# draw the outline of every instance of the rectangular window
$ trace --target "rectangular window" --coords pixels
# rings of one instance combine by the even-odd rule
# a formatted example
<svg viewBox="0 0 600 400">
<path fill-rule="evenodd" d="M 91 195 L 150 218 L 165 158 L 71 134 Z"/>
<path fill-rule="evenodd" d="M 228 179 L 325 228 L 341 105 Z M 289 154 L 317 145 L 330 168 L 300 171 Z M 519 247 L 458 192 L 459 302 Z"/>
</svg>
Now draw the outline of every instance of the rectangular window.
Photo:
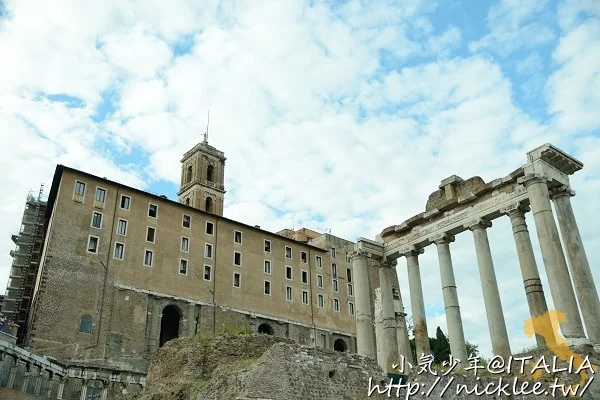
<svg viewBox="0 0 600 400">
<path fill-rule="evenodd" d="M 76 181 L 74 191 L 75 189 L 75 195 L 80 196 L 84 196 L 85 192 L 85 188 L 86 184 L 82 182 L 78 181 Z"/>
<path fill-rule="evenodd" d="M 96 188 L 96 193 L 95 200 L 99 202 L 105 202 L 106 194 L 106 190 L 102 188 Z"/>
<path fill-rule="evenodd" d="M 348 282 L 347 287 L 348 296 L 353 296 L 353 286 L 350 282 L 349 284 Z"/>
<path fill-rule="evenodd" d="M 213 235 L 214 227 L 213 223 L 207 221 L 206 224 L 206 231 L 205 229 L 206 234 L 211 235 Z"/>
<path fill-rule="evenodd" d="M 158 206 L 154 204 L 149 204 L 148 213 L 148 217 L 155 218 L 157 218 Z"/>
<path fill-rule="evenodd" d="M 91 253 L 97 253 L 98 251 L 99 242 L 99 238 L 95 236 L 91 236 L 90 234 L 88 241 L 87 251 Z"/>
<path fill-rule="evenodd" d="M 321 275 L 317 275 L 317 287 L 322 289 L 323 287 L 323 276 Z"/>
<path fill-rule="evenodd" d="M 322 348 L 326 348 L 327 338 L 328 337 L 324 334 L 320 334 L 320 338 L 321 346 Z"/>
<path fill-rule="evenodd" d="M 121 195 L 120 206 L 121 209 L 130 210 L 131 203 L 131 199 L 130 197 L 125 195 Z"/>
<path fill-rule="evenodd" d="M 206 243 L 205 246 L 205 250 L 204 254 L 205 258 L 207 258 L 211 259 L 212 257 L 212 245 L 208 243 Z"/>
<path fill-rule="evenodd" d="M 204 268 L 204 280 L 209 281 L 211 281 L 212 277 L 211 272 L 212 269 L 210 265 L 205 265 Z"/>
<path fill-rule="evenodd" d="M 333 310 L 337 312 L 339 312 L 340 308 L 339 310 L 339 299 L 335 298 L 333 300 Z"/>
<path fill-rule="evenodd" d="M 350 283 L 352 282 L 352 270 L 349 268 L 347 268 L 347 282 Z"/>
<path fill-rule="evenodd" d="M 125 236 L 127 231 L 127 220 L 121 219 L 119 219 L 117 227 L 117 234 Z"/>
<path fill-rule="evenodd" d="M 182 220 L 182 226 L 186 228 L 190 228 L 191 224 L 191 217 L 188 215 L 183 215 Z"/>
<path fill-rule="evenodd" d="M 348 305 L 348 311 L 350 315 L 354 315 L 355 314 L 354 309 L 354 304 L 351 302 L 349 302 Z"/>
<path fill-rule="evenodd" d="M 264 260 L 264 273 L 270 275 L 271 275 L 271 262 L 268 260 Z"/>
<path fill-rule="evenodd" d="M 102 225 L 102 213 L 93 211 L 93 215 L 92 218 L 91 227 L 95 228 L 100 229 Z"/>
<path fill-rule="evenodd" d="M 320 308 L 324 308 L 324 296 L 320 294 L 319 294 L 317 298 L 318 300 L 318 307 Z"/>
<path fill-rule="evenodd" d="M 308 292 L 306 291 L 302 291 L 302 303 L 305 304 L 309 304 L 308 296 Z"/>
<path fill-rule="evenodd" d="M 153 252 L 150 250 L 145 250 L 144 261 L 144 265 L 147 266 L 152 266 L 153 258 Z"/>
<path fill-rule="evenodd" d="M 189 238 L 185 237 L 182 237 L 181 240 L 181 251 L 185 252 L 189 252 Z"/>
<path fill-rule="evenodd" d="M 301 279 L 303 284 L 308 284 L 308 272 L 306 271 L 301 271 Z"/>
<path fill-rule="evenodd" d="M 184 259 L 180 259 L 179 273 L 183 275 L 187 275 L 188 261 Z"/>
<path fill-rule="evenodd" d="M 292 267 L 286 266 L 286 279 L 291 280 L 292 280 L 293 277 L 292 272 Z"/>
<path fill-rule="evenodd" d="M 242 243 L 242 232 L 238 231 L 234 231 L 234 242 L 240 244 Z"/>
<path fill-rule="evenodd" d="M 233 276 L 233 287 L 240 288 L 241 286 L 241 275 L 238 273 L 234 273 Z"/>
<path fill-rule="evenodd" d="M 336 292 L 340 291 L 339 290 L 338 286 L 338 282 L 337 279 L 333 279 L 332 282 L 333 291 Z"/>
<path fill-rule="evenodd" d="M 285 257 L 289 259 L 293 258 L 292 257 L 292 248 L 288 246 L 286 246 L 285 249 Z"/>
<path fill-rule="evenodd" d="M 271 282 L 269 281 L 264 281 L 264 294 L 270 296 L 271 294 Z"/>
<path fill-rule="evenodd" d="M 146 241 L 149 242 L 154 243 L 155 241 L 155 232 L 156 232 L 155 228 L 149 227 L 147 227 L 147 232 Z"/>
<path fill-rule="evenodd" d="M 270 254 L 271 250 L 271 242 L 268 240 L 264 240 L 264 250 L 265 252 L 269 252 Z"/>
<path fill-rule="evenodd" d="M 235 253 L 234 251 L 234 265 L 239 266 L 241 266 L 242 260 L 242 255 L 241 253 L 236 251 Z"/>
<path fill-rule="evenodd" d="M 301 261 L 305 263 L 307 262 L 307 253 L 303 251 L 301 253 Z"/>
<path fill-rule="evenodd" d="M 333 246 L 331 249 L 331 256 L 332 258 L 336 258 L 336 250 Z"/>
<path fill-rule="evenodd" d="M 332 264 L 332 278 L 334 278 L 334 279 L 338 277 L 337 274 L 337 266 L 336 264 Z"/>
<path fill-rule="evenodd" d="M 291 301 L 292 301 L 292 288 L 288 286 L 286 288 L 286 300 Z"/>
<path fill-rule="evenodd" d="M 115 243 L 114 253 L 113 258 L 117 259 L 122 260 L 124 256 L 124 244 L 120 243 Z"/>
<path fill-rule="evenodd" d="M 212 267 L 209 265 L 205 265 L 204 268 L 204 280 L 206 281 L 210 281 L 212 278 Z"/>
<path fill-rule="evenodd" d="M 322 266 L 322 257 L 320 256 L 316 256 L 316 267 L 321 268 Z"/>
</svg>

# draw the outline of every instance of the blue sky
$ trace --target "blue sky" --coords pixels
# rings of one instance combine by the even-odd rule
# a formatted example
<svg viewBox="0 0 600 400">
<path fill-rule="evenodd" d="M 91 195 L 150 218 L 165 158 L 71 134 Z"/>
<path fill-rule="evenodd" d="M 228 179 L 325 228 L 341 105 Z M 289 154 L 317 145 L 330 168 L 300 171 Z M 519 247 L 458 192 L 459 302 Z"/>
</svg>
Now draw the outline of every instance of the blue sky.
<svg viewBox="0 0 600 400">
<path fill-rule="evenodd" d="M 294 223 L 354 240 L 360 236 L 373 237 L 384 228 L 401 222 L 424 209 L 428 195 L 449 175 L 480 176 L 487 181 L 506 175 L 524 163 L 526 151 L 549 141 L 583 161 L 586 168 L 572 178 L 573 202 L 592 267 L 599 263 L 600 227 L 596 217 L 600 181 L 600 3 L 593 0 L 537 1 L 355 1 L 340 2 L 287 0 L 262 2 L 206 1 L 200 6 L 191 0 L 134 2 L 110 0 L 91 6 L 67 0 L 52 4 L 31 0 L 0 1 L 0 53 L 5 61 L 0 79 L 1 167 L 0 187 L 6 199 L 0 209 L 0 230 L 7 239 L 0 242 L 0 288 L 5 285 L 11 261 L 9 234 L 18 230 L 25 194 L 44 181 L 48 186 L 57 162 L 177 199 L 180 155 L 203 138 L 207 110 L 211 109 L 210 143 L 226 153 L 226 216 L 274 231 Z M 527 310 L 508 221 L 498 220 L 489 232 L 514 351 L 534 343 L 521 333 Z M 464 233 L 452 246 L 467 337 L 488 352 L 490 347 L 475 262 L 472 239 Z M 445 324 L 435 253 L 427 249 L 422 259 L 430 331 Z M 410 309 L 405 267 L 401 259 L 398 268 L 405 306 Z M 538 248 L 538 266 L 545 277 Z"/>
</svg>

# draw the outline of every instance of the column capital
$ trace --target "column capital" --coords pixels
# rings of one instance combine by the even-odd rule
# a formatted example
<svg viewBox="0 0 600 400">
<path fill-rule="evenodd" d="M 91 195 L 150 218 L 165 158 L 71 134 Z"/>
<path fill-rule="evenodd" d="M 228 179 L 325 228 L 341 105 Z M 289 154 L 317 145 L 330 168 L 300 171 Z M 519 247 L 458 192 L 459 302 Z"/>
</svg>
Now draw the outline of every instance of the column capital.
<svg viewBox="0 0 600 400">
<path fill-rule="evenodd" d="M 466 227 L 470 230 L 472 231 L 476 229 L 486 229 L 491 227 L 492 226 L 492 222 L 488 220 L 481 218 L 479 218 L 479 219 L 471 221 L 463 225 Z"/>
<path fill-rule="evenodd" d="M 421 254 L 424 254 L 424 248 L 416 247 L 417 246 L 412 246 L 411 248 L 401 252 L 401 256 L 409 257 L 413 256 L 417 256 Z"/>
<path fill-rule="evenodd" d="M 501 210 L 501 212 L 505 214 L 511 218 L 511 219 L 515 217 L 524 217 L 525 213 L 529 212 L 531 209 L 529 206 L 523 203 L 516 203 L 509 205 Z"/>
<path fill-rule="evenodd" d="M 517 179 L 517 183 L 522 185 L 526 188 L 530 185 L 536 183 L 547 183 L 548 179 L 541 175 L 536 173 L 531 173 Z"/>
<path fill-rule="evenodd" d="M 450 235 L 446 233 L 441 233 L 443 234 L 436 235 L 429 238 L 429 241 L 436 244 L 437 245 L 443 244 L 447 244 L 455 241 L 455 237 L 454 235 Z"/>
<path fill-rule="evenodd" d="M 573 190 L 568 186 L 564 185 L 561 185 L 550 189 L 549 194 L 550 192 L 550 198 L 553 200 L 559 197 L 564 196 L 570 197 L 575 196 L 575 191 Z"/>
<path fill-rule="evenodd" d="M 391 268 L 397 266 L 397 260 L 395 259 L 391 259 L 387 258 L 378 262 L 377 263 L 378 268 Z"/>
<path fill-rule="evenodd" d="M 350 257 L 351 261 L 355 259 L 356 258 L 371 258 L 373 253 L 358 249 L 350 253 Z"/>
</svg>

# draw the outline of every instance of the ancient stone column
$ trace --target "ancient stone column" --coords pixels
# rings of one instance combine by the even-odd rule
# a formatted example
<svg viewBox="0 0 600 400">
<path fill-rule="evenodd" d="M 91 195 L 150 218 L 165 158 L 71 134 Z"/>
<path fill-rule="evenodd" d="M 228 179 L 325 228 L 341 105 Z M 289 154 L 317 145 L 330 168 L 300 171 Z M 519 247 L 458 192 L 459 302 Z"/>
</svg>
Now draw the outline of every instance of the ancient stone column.
<svg viewBox="0 0 600 400">
<path fill-rule="evenodd" d="M 379 271 L 379 276 L 381 293 L 381 308 L 382 320 L 381 318 L 383 339 L 381 342 L 383 347 L 381 353 L 383 358 L 379 362 L 380 367 L 386 372 L 391 373 L 394 371 L 393 365 L 397 365 L 399 362 L 398 343 L 396 337 L 396 320 L 395 315 L 393 294 L 392 290 L 393 278 L 393 263 L 389 261 L 378 263 Z"/>
<path fill-rule="evenodd" d="M 394 304 L 396 327 L 396 337 L 398 350 L 401 362 L 404 362 L 404 369 L 401 371 L 409 371 L 409 367 L 406 363 L 416 365 L 413 359 L 411 350 L 406 321 L 406 313 L 404 312 L 404 308 L 402 300 L 402 296 L 400 288 L 398 288 L 397 297 L 394 294 Z"/>
<path fill-rule="evenodd" d="M 560 240 L 558 230 L 553 216 L 546 179 L 540 177 L 536 175 L 530 175 L 519 179 L 527 190 L 534 219 L 543 259 L 550 287 L 551 294 L 557 311 L 565 313 L 567 320 L 560 325 L 561 331 L 570 345 L 579 342 L 585 342 L 585 335 L 567 264 Z"/>
<path fill-rule="evenodd" d="M 414 362 L 418 362 L 422 356 L 431 354 L 429 342 L 426 317 L 420 271 L 418 259 L 418 255 L 423 253 L 424 249 L 415 249 L 406 253 L 408 275 L 413 323 L 413 327 L 415 339 L 416 354 L 417 360 Z"/>
<path fill-rule="evenodd" d="M 485 307 L 492 346 L 494 355 L 498 355 L 506 359 L 511 355 L 511 351 L 497 282 L 486 229 L 492 226 L 491 221 L 481 220 L 469 226 L 469 228 L 472 232 L 474 240 Z"/>
<path fill-rule="evenodd" d="M 58 400 L 62 400 L 64 391 L 65 382 L 67 378 L 63 377 L 59 377 L 59 381 L 57 393 L 57 398 Z"/>
<path fill-rule="evenodd" d="M 571 204 L 570 199 L 576 193 L 565 186 L 553 189 L 551 195 L 556 211 L 559 225 L 571 269 L 570 269 L 577 297 L 587 332 L 589 338 L 593 344 L 600 344 L 600 302 L 589 264 L 574 214 Z"/>
<path fill-rule="evenodd" d="M 87 396 L 87 382 L 84 378 L 83 380 L 83 383 L 81 391 L 80 400 L 86 400 Z"/>
<path fill-rule="evenodd" d="M 10 368 L 9 377 L 7 385 L 7 388 L 11 389 L 14 388 L 16 377 L 18 370 L 18 361 L 16 357 L 12 356 L 7 356 L 12 358 L 12 362 Z"/>
<path fill-rule="evenodd" d="M 532 245 L 525 218 L 525 213 L 529 211 L 529 207 L 524 205 L 516 204 L 504 210 L 510 219 L 523 281 L 527 301 L 531 317 L 535 320 L 535 318 L 545 314 L 548 310 L 546 301 L 533 250 Z M 547 343 L 542 335 L 536 334 L 536 343 L 541 346 Z"/>
<path fill-rule="evenodd" d="M 196 304 L 190 303 L 188 305 L 187 315 L 188 333 L 189 337 L 194 337 L 196 333 Z"/>
<path fill-rule="evenodd" d="M 34 385 L 33 394 L 38 395 L 40 394 L 41 387 L 43 375 L 43 369 L 37 366 L 33 366 L 32 377 L 34 381 Z"/>
<path fill-rule="evenodd" d="M 454 236 L 446 235 L 442 235 L 441 237 L 435 238 L 434 242 L 437 247 L 439 262 L 442 287 L 448 331 L 451 353 L 454 359 L 460 361 L 462 365 L 467 365 L 468 361 L 466 349 L 466 345 L 460 311 L 456 285 L 451 257 L 449 243 L 454 241 Z"/>
<path fill-rule="evenodd" d="M 375 339 L 373 329 L 373 321 L 371 311 L 371 305 L 369 279 L 368 272 L 368 261 L 366 255 L 361 252 L 354 252 L 351 259 L 354 278 L 355 282 L 356 322 L 357 346 L 357 354 L 376 359 L 375 348 Z"/>
<path fill-rule="evenodd" d="M 161 313 L 161 305 L 158 299 L 151 297 L 149 307 L 150 311 L 150 315 L 148 319 L 148 323 L 150 324 L 149 329 L 148 345 L 150 354 L 154 353 L 158 349 L 159 345 L 159 341 Z"/>
</svg>

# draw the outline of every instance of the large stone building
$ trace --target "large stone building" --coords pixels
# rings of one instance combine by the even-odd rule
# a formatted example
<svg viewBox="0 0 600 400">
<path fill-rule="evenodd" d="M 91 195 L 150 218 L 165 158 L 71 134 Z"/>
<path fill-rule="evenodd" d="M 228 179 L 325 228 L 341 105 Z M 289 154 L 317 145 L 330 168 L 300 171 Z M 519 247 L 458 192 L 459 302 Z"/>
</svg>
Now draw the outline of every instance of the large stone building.
<svg viewBox="0 0 600 400">
<path fill-rule="evenodd" d="M 37 353 L 69 360 L 143 371 L 149 355 L 171 338 L 194 335 L 199 332 L 210 335 L 228 327 L 236 326 L 292 339 L 304 344 L 345 351 L 356 351 L 356 325 L 353 278 L 350 261 L 354 243 L 326 233 L 322 234 L 306 229 L 271 232 L 223 217 L 225 155 L 204 140 L 186 153 L 181 161 L 181 183 L 178 202 L 61 165 L 57 166 L 48 199 L 45 217 L 44 243 L 24 345 Z M 379 285 L 378 268 L 370 268 L 370 284 L 373 290 Z M 398 327 L 404 326 L 401 303 L 397 297 Z"/>
</svg>

